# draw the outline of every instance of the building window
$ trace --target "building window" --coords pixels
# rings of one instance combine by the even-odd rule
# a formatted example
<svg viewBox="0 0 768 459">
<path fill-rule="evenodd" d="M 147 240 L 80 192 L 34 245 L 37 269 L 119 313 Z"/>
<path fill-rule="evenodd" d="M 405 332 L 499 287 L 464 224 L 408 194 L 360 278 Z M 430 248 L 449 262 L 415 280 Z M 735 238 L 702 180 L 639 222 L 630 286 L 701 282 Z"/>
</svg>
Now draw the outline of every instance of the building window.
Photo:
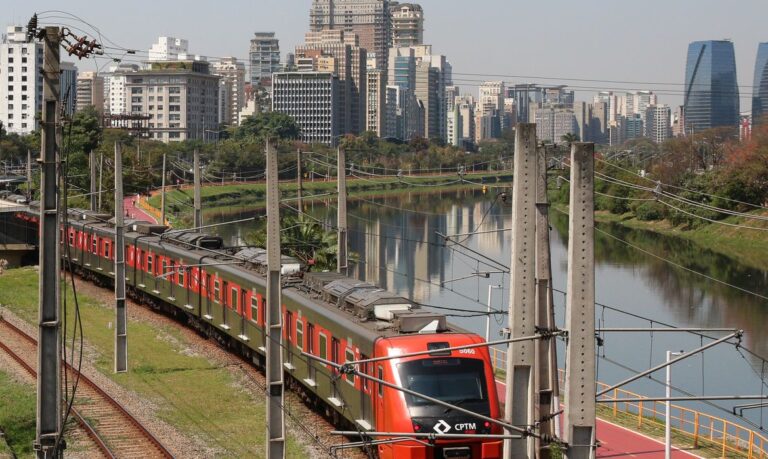
<svg viewBox="0 0 768 459">
<path fill-rule="evenodd" d="M 12 63 L 14 62 L 14 58 L 12 57 L 8 57 L 8 63 Z"/>
<path fill-rule="evenodd" d="M 168 90 L 169 94 L 179 94 L 181 93 L 180 89 L 182 88 L 178 87 L 169 87 Z"/>
<path fill-rule="evenodd" d="M 181 133 L 179 132 L 170 132 L 168 136 L 169 139 L 180 139 L 181 137 Z"/>
<path fill-rule="evenodd" d="M 131 89 L 131 93 L 134 94 L 142 94 L 143 92 L 143 88 L 139 87 L 135 87 Z"/>
<path fill-rule="evenodd" d="M 180 106 L 178 105 L 170 105 L 169 107 L 169 111 L 172 112 L 179 112 L 180 110 Z"/>
<path fill-rule="evenodd" d="M 163 102 L 164 100 L 164 96 L 157 96 L 157 101 L 159 102 Z"/>
<path fill-rule="evenodd" d="M 169 99 L 169 103 L 180 103 L 181 101 L 181 100 L 180 96 L 170 96 Z M 162 100 L 162 96 L 157 99 Z"/>
<path fill-rule="evenodd" d="M 9 75 L 8 77 L 8 81 L 11 82 L 12 82 L 14 78 L 13 75 Z"/>
</svg>

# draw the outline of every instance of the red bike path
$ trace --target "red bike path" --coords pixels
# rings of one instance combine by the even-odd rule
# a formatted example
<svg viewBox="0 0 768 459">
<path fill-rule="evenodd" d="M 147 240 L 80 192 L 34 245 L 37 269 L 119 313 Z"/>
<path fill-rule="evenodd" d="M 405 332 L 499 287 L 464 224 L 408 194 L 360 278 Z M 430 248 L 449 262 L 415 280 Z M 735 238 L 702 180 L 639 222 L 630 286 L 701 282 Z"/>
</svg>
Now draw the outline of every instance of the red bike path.
<svg viewBox="0 0 768 459">
<path fill-rule="evenodd" d="M 665 458 L 663 442 L 598 418 L 596 432 L 597 439 L 600 445 L 597 450 L 597 458 L 617 458 L 630 457 L 648 459 Z M 688 459 L 701 457 L 696 455 L 673 447 L 672 454 L 672 459 Z M 505 403 L 505 383 L 496 380 L 500 402 Z"/>
<path fill-rule="evenodd" d="M 145 220 L 152 223 L 157 223 L 157 219 L 147 213 L 136 205 L 138 201 L 138 196 L 133 195 L 125 198 L 123 203 L 126 217 L 139 220 Z"/>
</svg>

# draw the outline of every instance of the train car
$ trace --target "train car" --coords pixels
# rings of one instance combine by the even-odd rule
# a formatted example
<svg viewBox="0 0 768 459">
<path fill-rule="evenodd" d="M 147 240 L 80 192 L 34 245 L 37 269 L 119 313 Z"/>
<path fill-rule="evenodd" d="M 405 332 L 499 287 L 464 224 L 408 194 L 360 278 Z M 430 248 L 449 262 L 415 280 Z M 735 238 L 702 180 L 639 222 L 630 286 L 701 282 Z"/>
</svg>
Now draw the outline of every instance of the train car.
<svg viewBox="0 0 768 459">
<path fill-rule="evenodd" d="M 337 274 L 307 272 L 295 258 L 282 256 L 282 293 L 283 357 L 286 381 L 308 401 L 323 411 L 338 425 L 359 431 L 468 434 L 503 433 L 496 425 L 350 373 L 340 373 L 336 368 L 304 356 L 304 352 L 338 364 L 381 357 L 386 359 L 359 365 L 362 373 L 498 420 L 501 416 L 493 372 L 487 347 L 449 351 L 445 348 L 482 343 L 482 337 L 449 324 L 443 315 L 422 311 L 416 303 L 368 283 Z M 266 250 L 258 248 L 226 248 L 219 237 L 188 231 L 166 231 L 165 227 L 138 221 L 126 221 L 126 286 L 130 296 L 155 308 L 162 309 L 259 365 L 265 364 L 266 278 Z M 108 285 L 114 277 L 114 227 L 109 215 L 71 209 L 66 233 L 62 232 L 63 256 L 81 276 Z M 376 446 L 377 456 L 388 459 L 501 458 L 502 441 L 477 438 L 428 441 L 405 440 Z M 425 351 L 429 354 L 401 357 L 396 356 Z"/>
</svg>

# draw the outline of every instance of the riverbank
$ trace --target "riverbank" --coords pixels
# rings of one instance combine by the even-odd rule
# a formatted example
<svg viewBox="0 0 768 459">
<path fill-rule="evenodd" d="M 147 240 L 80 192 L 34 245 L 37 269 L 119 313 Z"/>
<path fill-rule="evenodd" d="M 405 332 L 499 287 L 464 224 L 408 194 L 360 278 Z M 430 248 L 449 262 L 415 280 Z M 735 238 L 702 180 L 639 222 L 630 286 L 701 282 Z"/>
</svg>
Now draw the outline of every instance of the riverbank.
<svg viewBox="0 0 768 459">
<path fill-rule="evenodd" d="M 693 228 L 688 228 L 684 225 L 675 225 L 667 220 L 644 221 L 639 219 L 632 213 L 614 214 L 607 211 L 596 211 L 595 218 L 598 223 L 609 223 L 618 224 L 629 229 L 651 231 L 662 235 L 680 238 L 690 241 L 702 248 L 710 250 L 736 260 L 743 265 L 760 270 L 768 270 L 768 223 L 736 217 L 731 217 L 720 221 L 732 225 L 740 225 L 742 228 L 715 223 L 705 223 Z M 553 204 L 553 208 L 560 212 L 567 213 L 569 207 L 565 204 Z M 742 226 L 749 226 L 763 229 L 749 229 Z"/>
<path fill-rule="evenodd" d="M 470 187 L 481 188 L 485 185 L 511 184 L 512 174 L 508 171 L 493 173 L 466 174 L 462 180 L 457 176 L 413 176 L 374 178 L 347 178 L 348 194 L 350 198 L 367 198 L 416 192 L 422 193 L 450 191 Z M 262 182 L 203 186 L 201 192 L 203 214 L 204 218 L 217 217 L 241 213 L 244 209 L 253 210 L 264 207 L 266 196 L 266 184 Z M 166 191 L 166 215 L 172 224 L 182 226 L 190 222 L 194 197 L 192 188 L 187 186 Z M 335 181 L 310 181 L 302 183 L 303 201 L 307 203 L 326 199 L 335 194 L 337 185 Z M 280 183 L 281 199 L 287 200 L 296 199 L 298 186 L 294 180 Z M 155 190 L 150 198 L 144 202 L 151 206 L 150 212 L 159 214 L 161 199 L 159 191 Z M 287 203 L 294 207 L 295 201 Z"/>
</svg>

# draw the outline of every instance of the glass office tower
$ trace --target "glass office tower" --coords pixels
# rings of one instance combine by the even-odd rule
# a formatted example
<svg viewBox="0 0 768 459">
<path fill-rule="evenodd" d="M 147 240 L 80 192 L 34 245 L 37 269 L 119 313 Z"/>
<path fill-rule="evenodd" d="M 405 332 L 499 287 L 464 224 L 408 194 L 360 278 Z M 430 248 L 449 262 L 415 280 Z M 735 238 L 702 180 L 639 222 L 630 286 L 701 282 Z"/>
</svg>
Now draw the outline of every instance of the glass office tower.
<svg viewBox="0 0 768 459">
<path fill-rule="evenodd" d="M 768 43 L 760 43 L 758 49 L 756 59 L 754 74 L 752 104 L 752 122 L 753 126 L 765 121 L 768 114 Z"/>
<path fill-rule="evenodd" d="M 685 120 L 686 133 L 697 132 L 711 128 L 724 126 L 737 128 L 739 121 L 739 94 L 736 77 L 736 71 L 734 47 L 732 42 L 727 40 L 703 41 L 694 42 L 689 45 L 687 58 L 684 94 Z"/>
</svg>

